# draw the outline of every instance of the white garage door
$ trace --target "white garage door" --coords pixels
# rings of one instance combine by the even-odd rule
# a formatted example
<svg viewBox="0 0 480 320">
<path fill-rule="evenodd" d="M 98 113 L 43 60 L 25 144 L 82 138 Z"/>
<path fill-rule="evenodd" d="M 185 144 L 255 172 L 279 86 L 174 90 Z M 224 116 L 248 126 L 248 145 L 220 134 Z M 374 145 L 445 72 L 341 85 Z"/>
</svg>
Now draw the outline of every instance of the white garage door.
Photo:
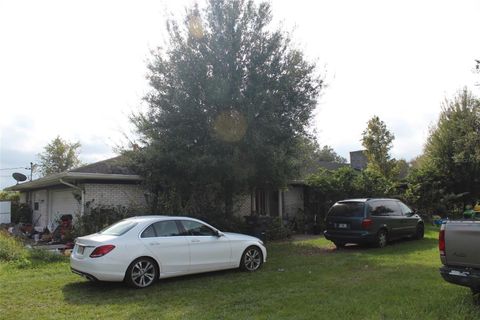
<svg viewBox="0 0 480 320">
<path fill-rule="evenodd" d="M 50 223 L 57 221 L 62 215 L 67 214 L 71 214 L 72 216 L 78 212 L 79 206 L 78 202 L 73 195 L 72 190 L 59 190 L 57 191 L 52 191 L 51 195 L 50 218 Z"/>
</svg>

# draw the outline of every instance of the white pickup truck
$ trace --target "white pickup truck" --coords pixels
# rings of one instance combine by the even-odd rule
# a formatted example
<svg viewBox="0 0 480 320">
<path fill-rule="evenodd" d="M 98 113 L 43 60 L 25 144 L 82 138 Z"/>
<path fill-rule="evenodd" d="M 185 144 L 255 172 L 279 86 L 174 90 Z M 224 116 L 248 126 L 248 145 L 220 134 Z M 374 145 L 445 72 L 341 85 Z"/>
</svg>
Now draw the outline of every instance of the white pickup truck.
<svg viewBox="0 0 480 320">
<path fill-rule="evenodd" d="M 439 237 L 439 246 L 441 262 L 445 265 L 440 268 L 440 273 L 445 280 L 451 283 L 467 287 L 469 287 L 474 294 L 480 293 L 480 221 L 470 220 L 460 220 L 458 221 L 448 221 L 441 226 Z"/>
</svg>

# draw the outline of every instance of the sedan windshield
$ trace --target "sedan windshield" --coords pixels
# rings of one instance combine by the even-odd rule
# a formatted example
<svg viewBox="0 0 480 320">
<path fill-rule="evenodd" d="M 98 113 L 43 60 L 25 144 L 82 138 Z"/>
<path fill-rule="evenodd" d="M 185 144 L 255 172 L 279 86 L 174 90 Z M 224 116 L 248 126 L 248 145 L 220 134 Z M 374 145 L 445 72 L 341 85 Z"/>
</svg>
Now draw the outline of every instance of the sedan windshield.
<svg viewBox="0 0 480 320">
<path fill-rule="evenodd" d="M 99 232 L 99 234 L 110 235 L 119 236 L 124 234 L 130 230 L 138 224 L 136 222 L 123 220 L 123 221 L 118 222 L 106 228 Z"/>
<path fill-rule="evenodd" d="M 330 210 L 328 214 L 328 216 L 343 217 L 363 217 L 364 215 L 364 208 L 365 206 L 363 202 L 341 202 L 343 203 L 338 203 L 333 206 Z"/>
</svg>

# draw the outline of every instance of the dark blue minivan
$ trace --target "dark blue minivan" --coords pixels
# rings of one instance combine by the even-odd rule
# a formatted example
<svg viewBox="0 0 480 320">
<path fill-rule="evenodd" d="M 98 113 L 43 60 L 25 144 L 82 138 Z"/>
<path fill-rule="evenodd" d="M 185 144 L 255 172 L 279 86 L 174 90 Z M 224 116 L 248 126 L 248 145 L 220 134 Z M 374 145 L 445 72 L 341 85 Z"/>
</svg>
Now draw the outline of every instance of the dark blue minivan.
<svg viewBox="0 0 480 320">
<path fill-rule="evenodd" d="M 324 232 L 325 238 L 332 241 L 338 247 L 344 247 L 347 243 L 368 244 L 373 244 L 380 247 L 386 246 L 389 240 L 407 237 L 413 237 L 417 239 L 422 239 L 424 235 L 424 223 L 421 217 L 406 205 L 400 201 L 395 199 L 377 198 L 367 198 L 365 199 L 352 199 L 339 201 L 333 205 L 327 214 L 326 221 L 326 229 Z"/>
</svg>

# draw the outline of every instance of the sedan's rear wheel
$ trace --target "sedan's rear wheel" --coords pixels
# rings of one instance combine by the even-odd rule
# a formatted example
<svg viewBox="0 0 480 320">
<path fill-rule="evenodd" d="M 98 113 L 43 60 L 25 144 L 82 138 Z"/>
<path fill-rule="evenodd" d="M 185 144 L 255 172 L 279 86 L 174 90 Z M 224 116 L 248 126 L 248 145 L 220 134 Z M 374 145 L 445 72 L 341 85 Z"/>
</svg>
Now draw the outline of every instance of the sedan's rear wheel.
<svg viewBox="0 0 480 320">
<path fill-rule="evenodd" d="M 251 246 L 246 249 L 243 254 L 242 257 L 241 261 L 240 266 L 241 269 L 246 271 L 253 272 L 259 269 L 261 266 L 263 262 L 263 256 L 262 252 L 259 248 L 255 246 Z"/>
<path fill-rule="evenodd" d="M 131 286 L 137 288 L 145 288 L 153 284 L 158 277 L 158 269 L 156 264 L 151 258 L 143 257 L 136 260 L 132 262 L 127 270 L 126 275 L 126 282 Z"/>
</svg>

